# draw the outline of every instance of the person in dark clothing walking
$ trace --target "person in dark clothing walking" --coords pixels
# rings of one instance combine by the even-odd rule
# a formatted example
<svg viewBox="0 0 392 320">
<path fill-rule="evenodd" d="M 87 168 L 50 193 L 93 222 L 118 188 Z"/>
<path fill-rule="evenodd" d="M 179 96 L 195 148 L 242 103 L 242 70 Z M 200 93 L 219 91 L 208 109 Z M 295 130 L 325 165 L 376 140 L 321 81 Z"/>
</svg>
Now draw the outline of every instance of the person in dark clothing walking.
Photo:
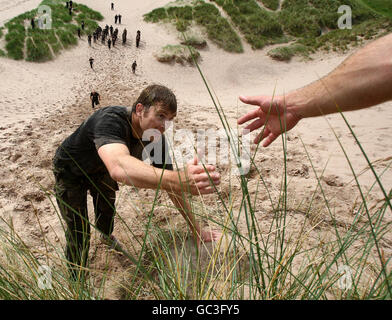
<svg viewBox="0 0 392 320">
<path fill-rule="evenodd" d="M 107 42 L 109 50 L 111 49 L 111 39 L 109 38 Z"/>
<path fill-rule="evenodd" d="M 81 27 L 83 31 L 85 28 L 85 24 L 84 19 L 81 23 Z"/>
<path fill-rule="evenodd" d="M 90 33 L 88 36 L 88 43 L 90 47 L 91 45 L 91 43 L 92 37 Z"/>
<path fill-rule="evenodd" d="M 120 15 L 118 15 L 118 23 L 121 24 L 121 22 L 122 16 Z"/>
<path fill-rule="evenodd" d="M 140 43 L 141 33 L 138 29 L 136 37 L 136 47 L 138 48 Z"/>
<path fill-rule="evenodd" d="M 91 56 L 89 60 L 91 69 L 93 69 L 93 64 L 94 60 Z"/>
<path fill-rule="evenodd" d="M 33 17 L 31 20 L 31 25 L 32 29 L 35 29 L 35 21 Z"/>
<path fill-rule="evenodd" d="M 128 30 L 124 29 L 122 35 L 122 40 L 123 46 L 126 42 L 127 38 L 127 31 Z"/>
<path fill-rule="evenodd" d="M 115 47 L 116 39 L 117 41 L 117 36 L 115 35 L 112 36 L 112 41 L 113 47 Z"/>
<path fill-rule="evenodd" d="M 92 103 L 92 109 L 96 108 L 95 107 L 95 105 L 99 105 L 100 103 L 100 97 L 99 93 L 95 92 L 97 91 L 92 91 L 90 95 L 90 99 Z"/>
<path fill-rule="evenodd" d="M 73 8 L 73 1 L 69 1 L 69 7 L 72 8 Z"/>
<path fill-rule="evenodd" d="M 115 24 L 117 24 L 118 19 L 118 15 L 115 15 Z"/>
<path fill-rule="evenodd" d="M 110 36 L 114 35 L 113 34 L 113 27 L 111 24 L 110 29 Z"/>
<path fill-rule="evenodd" d="M 134 61 L 132 65 L 132 72 L 135 74 L 136 69 L 137 65 L 136 61 Z"/>
<path fill-rule="evenodd" d="M 111 10 L 114 10 L 114 3 L 111 3 Z"/>
<path fill-rule="evenodd" d="M 81 30 L 79 27 L 77 31 L 79 39 L 81 38 Z"/>
<path fill-rule="evenodd" d="M 172 91 L 164 86 L 150 85 L 143 90 L 132 106 L 111 106 L 98 109 L 88 118 L 68 137 L 58 147 L 53 158 L 53 172 L 55 179 L 54 191 L 58 207 L 65 224 L 65 235 L 66 241 L 65 254 L 71 279 L 75 281 L 85 280 L 88 262 L 91 233 L 87 202 L 88 190 L 92 196 L 95 215 L 94 228 L 99 231 L 101 241 L 117 251 L 125 252 L 113 234 L 116 211 L 116 193 L 119 189 L 118 182 L 135 188 L 158 189 L 166 191 L 174 206 L 185 219 L 198 244 L 219 240 L 220 233 L 203 228 L 196 220 L 185 192 L 195 196 L 213 193 L 220 181 L 220 176 L 212 165 L 199 165 L 197 156 L 182 169 L 175 170 L 172 163 L 169 146 L 164 134 L 166 122 L 173 120 L 177 113 L 177 100 Z M 150 148 L 152 141 L 161 152 L 147 153 L 147 160 L 151 160 L 151 165 L 142 160 L 148 145 Z M 152 129 L 158 132 L 152 139 L 143 139 L 145 133 Z"/>
</svg>

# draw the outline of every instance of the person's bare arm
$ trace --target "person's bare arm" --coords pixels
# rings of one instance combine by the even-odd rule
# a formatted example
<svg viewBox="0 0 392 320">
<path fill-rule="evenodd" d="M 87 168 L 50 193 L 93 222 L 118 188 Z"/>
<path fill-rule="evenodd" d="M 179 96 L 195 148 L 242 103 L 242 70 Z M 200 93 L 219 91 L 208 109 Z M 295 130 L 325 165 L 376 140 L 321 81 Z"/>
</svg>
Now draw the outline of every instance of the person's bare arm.
<svg viewBox="0 0 392 320">
<path fill-rule="evenodd" d="M 152 166 L 130 155 L 128 148 L 124 145 L 120 143 L 112 143 L 101 146 L 98 150 L 98 153 L 105 165 L 111 177 L 116 181 L 141 188 L 154 189 L 160 188 L 164 190 L 179 193 L 184 189 L 195 195 L 211 193 L 215 190 L 210 184 L 207 174 L 202 166 L 198 165 L 188 165 L 185 171 L 179 171 L 163 170 Z M 214 166 L 207 165 L 206 168 L 216 185 L 220 183 L 220 175 L 216 172 Z M 188 187 L 184 188 L 185 184 Z"/>
<path fill-rule="evenodd" d="M 305 118 L 338 112 L 337 105 L 341 111 L 351 111 L 373 106 L 392 99 L 392 33 L 372 42 L 349 57 L 332 72 L 320 80 L 301 89 L 294 91 L 286 96 L 287 107 L 292 109 L 300 118 Z"/>
<path fill-rule="evenodd" d="M 244 128 L 253 131 L 265 125 L 264 129 L 258 135 L 254 142 L 257 143 L 262 140 L 264 148 L 271 144 L 280 134 L 293 128 L 302 118 L 306 118 L 334 113 L 341 111 L 351 111 L 373 106 L 392 99 L 392 33 L 373 42 L 362 48 L 348 58 L 331 73 L 319 80 L 300 89 L 291 92 L 284 96 L 269 96 L 265 95 L 249 97 L 239 96 L 240 100 L 245 103 L 255 105 L 259 107 L 238 119 L 239 124 L 254 120 Z"/>
</svg>

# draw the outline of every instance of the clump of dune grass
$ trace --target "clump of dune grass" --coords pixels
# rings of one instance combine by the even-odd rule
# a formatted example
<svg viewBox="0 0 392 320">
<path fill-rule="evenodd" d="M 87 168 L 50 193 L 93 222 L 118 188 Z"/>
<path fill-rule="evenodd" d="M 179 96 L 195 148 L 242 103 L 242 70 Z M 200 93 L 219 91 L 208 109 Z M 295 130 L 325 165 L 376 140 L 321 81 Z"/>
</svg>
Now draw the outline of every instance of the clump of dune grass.
<svg viewBox="0 0 392 320">
<path fill-rule="evenodd" d="M 289 61 L 295 56 L 301 56 L 307 58 L 309 58 L 309 48 L 301 44 L 292 44 L 289 46 L 285 46 L 279 47 L 272 49 L 267 52 L 267 55 L 276 60 L 281 61 Z"/>
<path fill-rule="evenodd" d="M 190 46 L 194 48 L 201 49 L 206 47 L 207 43 L 205 39 L 201 33 L 196 31 L 196 30 L 189 29 L 189 30 L 185 32 L 180 34 L 180 44 Z"/>
<path fill-rule="evenodd" d="M 192 53 L 190 54 L 187 46 L 183 45 L 167 45 L 160 49 L 161 50 L 155 54 L 156 59 L 160 62 L 171 63 L 169 62 L 174 62 L 182 64 L 188 63 L 193 64 L 193 63 L 192 54 L 195 55 L 194 56 L 196 60 L 200 57 L 200 53 L 194 48 L 192 46 Z"/>
<path fill-rule="evenodd" d="M 144 20 L 148 22 L 157 22 L 159 21 L 173 23 L 178 31 L 185 32 L 195 23 L 205 29 L 209 39 L 219 47 L 228 52 L 243 52 L 241 41 L 239 37 L 226 19 L 222 17 L 219 11 L 214 5 L 199 0 L 192 2 L 185 2 L 185 4 L 181 1 L 174 2 L 165 7 L 155 9 L 144 15 Z"/>
<path fill-rule="evenodd" d="M 92 34 L 98 26 L 96 21 L 100 21 L 104 18 L 100 13 L 93 10 L 84 5 L 79 4 L 74 2 L 74 12 L 72 16 L 68 14 L 68 9 L 65 8 L 65 1 L 61 0 L 43 0 L 40 5 L 48 5 L 51 9 L 52 29 L 39 29 L 37 17 L 38 17 L 38 10 L 36 9 L 24 13 L 8 21 L 5 26 L 8 30 L 6 37 L 6 44 L 7 56 L 13 59 L 20 60 L 24 59 L 28 61 L 37 62 L 44 62 L 52 59 L 63 50 L 78 43 L 77 35 L 77 30 L 82 20 L 85 22 L 85 29 L 82 34 Z M 33 30 L 30 23 L 31 19 L 35 20 L 36 27 Z"/>
</svg>

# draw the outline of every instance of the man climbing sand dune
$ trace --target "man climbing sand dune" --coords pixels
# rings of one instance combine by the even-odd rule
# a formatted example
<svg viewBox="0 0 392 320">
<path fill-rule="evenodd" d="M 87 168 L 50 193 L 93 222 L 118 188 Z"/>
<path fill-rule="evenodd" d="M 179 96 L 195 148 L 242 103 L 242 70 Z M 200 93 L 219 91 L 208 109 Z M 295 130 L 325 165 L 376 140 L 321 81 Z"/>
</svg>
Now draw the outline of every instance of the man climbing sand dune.
<svg viewBox="0 0 392 320">
<path fill-rule="evenodd" d="M 217 231 L 204 230 L 196 221 L 189 204 L 183 194 L 184 190 L 196 195 L 213 193 L 215 189 L 211 184 L 219 185 L 220 176 L 212 165 L 200 166 L 197 158 L 184 169 L 178 171 L 173 168 L 164 134 L 167 121 L 172 121 L 177 113 L 177 101 L 175 95 L 166 87 L 159 85 L 150 85 L 142 91 L 132 107 L 113 106 L 102 108 L 89 117 L 74 133 L 64 140 L 57 150 L 53 162 L 56 183 L 55 188 L 56 198 L 61 214 L 67 225 L 66 236 L 66 255 L 71 275 L 75 279 L 79 279 L 84 274 L 81 268 L 87 266 L 90 236 L 86 199 L 88 189 L 94 200 L 95 225 L 102 235 L 103 241 L 119 251 L 124 250 L 112 234 L 114 225 L 116 191 L 119 190 L 118 182 L 139 188 L 160 189 L 167 191 L 174 205 L 185 219 L 198 243 L 217 240 L 220 235 Z M 161 154 L 154 153 L 151 166 L 142 161 L 143 150 L 151 142 L 162 144 Z M 142 139 L 149 131 L 148 140 Z"/>
</svg>

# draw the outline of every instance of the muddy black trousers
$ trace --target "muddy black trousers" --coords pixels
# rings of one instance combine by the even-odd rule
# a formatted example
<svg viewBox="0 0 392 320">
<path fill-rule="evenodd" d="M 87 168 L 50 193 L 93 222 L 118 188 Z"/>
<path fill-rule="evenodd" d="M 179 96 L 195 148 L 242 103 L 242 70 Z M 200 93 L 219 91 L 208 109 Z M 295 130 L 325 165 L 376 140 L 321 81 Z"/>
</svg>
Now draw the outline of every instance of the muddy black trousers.
<svg viewBox="0 0 392 320">
<path fill-rule="evenodd" d="M 91 227 L 96 228 L 105 235 L 110 236 L 113 231 L 113 225 L 115 213 L 115 193 L 118 189 L 117 183 L 110 177 L 109 173 L 91 175 L 87 178 L 73 175 L 67 168 L 54 166 L 53 170 L 55 178 L 55 190 L 56 200 L 62 217 L 66 224 L 65 229 L 66 244 L 65 253 L 70 271 L 72 276 L 77 280 L 80 276 L 81 267 L 86 267 L 88 258 L 89 247 L 91 232 Z M 88 190 L 93 199 L 95 218 L 95 224 L 89 222 L 87 206 L 87 196 Z"/>
</svg>

